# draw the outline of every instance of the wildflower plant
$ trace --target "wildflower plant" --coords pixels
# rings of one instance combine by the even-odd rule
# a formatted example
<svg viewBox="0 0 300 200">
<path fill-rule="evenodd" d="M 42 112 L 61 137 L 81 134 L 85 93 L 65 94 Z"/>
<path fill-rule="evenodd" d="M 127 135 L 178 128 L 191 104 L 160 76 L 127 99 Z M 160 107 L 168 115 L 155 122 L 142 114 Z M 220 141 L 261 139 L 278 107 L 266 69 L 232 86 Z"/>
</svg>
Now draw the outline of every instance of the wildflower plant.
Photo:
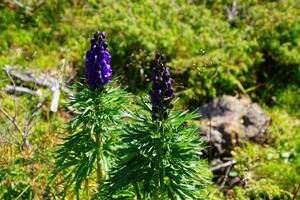
<svg viewBox="0 0 300 200">
<path fill-rule="evenodd" d="M 170 70 L 164 64 L 164 55 L 157 53 L 156 58 L 152 64 L 153 76 L 153 81 L 152 88 L 148 97 L 142 98 L 137 104 L 137 109 L 134 111 L 129 111 L 129 118 L 126 127 L 123 131 L 122 140 L 125 144 L 118 151 L 118 161 L 111 171 L 109 181 L 112 197 L 116 197 L 119 191 L 132 190 L 136 199 L 200 199 L 201 196 L 199 191 L 204 185 L 205 178 L 201 174 L 202 165 L 197 154 L 202 145 L 198 137 L 198 130 L 195 126 L 186 124 L 187 122 L 200 116 L 194 112 L 178 112 L 172 110 L 173 105 L 174 91 L 172 87 L 172 80 L 170 77 Z"/>
<path fill-rule="evenodd" d="M 86 83 L 78 83 L 74 86 L 79 92 L 70 98 L 69 105 L 74 109 L 75 117 L 69 122 L 67 130 L 69 135 L 64 138 L 64 142 L 60 146 L 57 152 L 57 159 L 55 164 L 57 169 L 53 177 L 61 174 L 64 186 L 63 194 L 65 196 L 69 187 L 74 187 L 78 198 L 79 198 L 81 189 L 84 184 L 86 190 L 85 194 L 89 196 L 89 190 L 95 182 L 98 187 L 98 191 L 102 190 L 106 177 L 106 173 L 114 158 L 115 152 L 116 140 L 120 125 L 120 110 L 125 106 L 127 94 L 122 90 L 112 86 L 111 80 L 112 72 L 110 65 L 111 57 L 107 49 L 108 45 L 105 40 L 105 32 L 96 32 L 91 40 L 91 46 L 86 55 L 86 64 L 85 73 Z"/>
</svg>

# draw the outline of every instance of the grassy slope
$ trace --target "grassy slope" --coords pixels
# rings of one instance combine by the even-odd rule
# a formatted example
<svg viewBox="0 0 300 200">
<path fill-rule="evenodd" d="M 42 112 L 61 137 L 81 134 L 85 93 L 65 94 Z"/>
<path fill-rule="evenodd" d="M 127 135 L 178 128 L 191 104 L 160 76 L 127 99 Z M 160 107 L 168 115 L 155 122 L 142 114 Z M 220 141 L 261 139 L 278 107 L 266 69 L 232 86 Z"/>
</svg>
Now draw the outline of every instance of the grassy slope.
<svg viewBox="0 0 300 200">
<path fill-rule="evenodd" d="M 293 34 L 297 35 L 298 27 L 287 33 L 281 31 L 293 27 L 294 17 L 298 17 L 297 8 L 293 9 L 293 0 L 282 5 L 272 3 L 252 6 L 248 13 L 249 19 L 242 19 L 250 22 L 257 13 L 259 19 L 254 26 L 259 28 L 253 30 L 238 20 L 234 22 L 236 26 L 230 26 L 226 21 L 222 3 L 207 6 L 187 4 L 180 1 L 176 4 L 164 1 L 143 1 L 143 3 L 104 1 L 101 6 L 93 0 L 86 3 L 79 1 L 60 3 L 53 1 L 48 2 L 32 14 L 22 9 L 7 8 L 7 4 L 0 4 L 0 67 L 6 64 L 15 65 L 21 68 L 29 68 L 39 72 L 50 72 L 55 75 L 60 68 L 60 59 L 66 59 L 68 64 L 66 74 L 71 77 L 80 77 L 83 71 L 84 55 L 89 43 L 87 39 L 95 30 L 102 29 L 108 32 L 113 58 L 113 69 L 125 82 L 129 80 L 130 89 L 137 92 L 145 89 L 145 83 L 141 73 L 142 69 L 147 73 L 146 64 L 155 50 L 162 50 L 170 55 L 169 63 L 176 74 L 176 78 L 185 82 L 176 86 L 178 91 L 184 91 L 184 98 L 192 101 L 214 96 L 223 93 L 245 92 L 245 89 L 253 90 L 256 86 L 253 67 L 257 66 L 262 67 L 274 64 L 265 62 L 264 51 L 270 49 L 271 62 L 280 63 L 275 58 L 287 60 L 276 67 L 281 66 L 285 69 L 300 65 L 297 57 L 299 50 L 299 41 L 294 41 Z M 234 170 L 242 176 L 250 178 L 248 190 L 234 189 L 235 198 L 240 199 L 252 196 L 274 196 L 292 192 L 299 180 L 300 157 L 299 128 L 299 88 L 297 84 L 287 87 L 284 82 L 277 84 L 272 79 L 269 83 L 264 76 L 262 85 L 267 84 L 271 87 L 283 86 L 273 95 L 278 99 L 274 106 L 265 108 L 274 121 L 270 129 L 273 140 L 267 147 L 250 144 L 238 150 L 235 156 L 239 163 Z M 11 124 L 6 124 L 2 114 L 0 120 L 0 138 L 9 135 L 9 144 L 0 144 L 0 169 L 0 198 L 18 197 L 23 199 L 48 194 L 55 195 L 58 186 L 47 186 L 47 179 L 52 169 L 53 152 L 64 133 L 63 127 L 68 118 L 63 109 L 54 115 L 49 112 L 49 103 L 48 101 L 36 119 L 29 139 L 32 144 L 32 150 L 20 152 L 15 146 L 21 137 Z M 17 120 L 23 126 L 25 114 L 35 105 L 36 100 L 29 96 L 17 97 Z M 14 112 L 14 98 L 0 91 L 0 104 L 13 115 Z M 266 96 L 265 102 L 274 90 L 263 90 L 257 93 L 251 93 L 254 97 Z M 0 88 L 10 81 L 1 69 L 0 74 Z M 211 191 L 217 200 L 222 196 L 216 186 L 212 186 Z M 279 11 L 267 14 L 262 10 L 266 6 Z M 285 20 L 286 28 L 276 22 L 279 18 Z M 251 39 L 244 40 L 247 27 Z M 290 14 L 286 16 L 284 8 L 290 6 Z M 278 40 L 285 45 L 277 45 Z"/>
</svg>

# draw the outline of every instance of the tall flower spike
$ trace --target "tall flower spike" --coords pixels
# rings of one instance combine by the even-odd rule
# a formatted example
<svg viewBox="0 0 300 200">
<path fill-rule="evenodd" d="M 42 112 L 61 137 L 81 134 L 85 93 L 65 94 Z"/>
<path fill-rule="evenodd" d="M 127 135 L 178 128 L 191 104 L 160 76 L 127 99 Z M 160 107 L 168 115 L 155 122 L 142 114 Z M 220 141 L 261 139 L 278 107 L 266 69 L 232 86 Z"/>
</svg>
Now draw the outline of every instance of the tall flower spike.
<svg viewBox="0 0 300 200">
<path fill-rule="evenodd" d="M 105 32 L 103 32 L 97 31 L 91 40 L 91 46 L 89 50 L 87 51 L 86 56 L 86 69 L 85 67 L 86 80 L 87 84 L 93 89 L 106 84 L 109 83 L 112 74 L 112 70 L 110 64 L 111 58 L 110 54 L 107 49 L 108 45 L 106 41 L 105 40 L 106 35 Z"/>
<path fill-rule="evenodd" d="M 153 74 L 152 81 L 153 79 L 152 88 L 150 92 L 150 96 L 152 104 L 152 119 L 161 121 L 168 118 L 168 109 L 170 109 L 173 107 L 172 100 L 174 97 L 174 91 L 172 87 L 172 80 L 170 77 L 170 69 L 166 67 L 165 66 L 163 62 L 164 62 L 165 57 L 163 54 L 157 53 L 156 55 L 156 59 L 153 61 L 152 66 Z"/>
</svg>

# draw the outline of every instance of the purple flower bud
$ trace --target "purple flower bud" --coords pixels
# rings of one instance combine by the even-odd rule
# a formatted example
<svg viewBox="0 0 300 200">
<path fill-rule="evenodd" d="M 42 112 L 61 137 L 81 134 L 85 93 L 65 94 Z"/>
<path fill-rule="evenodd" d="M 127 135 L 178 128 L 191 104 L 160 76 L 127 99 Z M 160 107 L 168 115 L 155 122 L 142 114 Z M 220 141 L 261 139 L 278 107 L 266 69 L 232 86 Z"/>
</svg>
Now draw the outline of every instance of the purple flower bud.
<svg viewBox="0 0 300 200">
<path fill-rule="evenodd" d="M 91 40 L 91 48 L 87 51 L 86 56 L 86 65 L 85 69 L 86 81 L 89 86 L 93 89 L 106 84 L 110 82 L 110 79 L 112 75 L 112 70 L 110 65 L 111 59 L 110 52 L 109 54 L 108 49 L 107 50 L 108 45 L 105 41 L 106 34 L 103 32 L 97 31 Z"/>
<path fill-rule="evenodd" d="M 170 76 L 170 69 L 167 67 L 165 71 L 166 75 L 166 76 Z"/>
<path fill-rule="evenodd" d="M 172 108 L 174 106 L 171 102 L 174 97 L 174 91 L 172 87 L 172 80 L 170 77 L 170 69 L 164 66 L 163 59 L 164 61 L 164 55 L 160 53 L 156 54 L 156 58 L 153 62 L 152 64 L 153 76 L 152 74 L 153 80 L 152 89 L 149 94 L 150 94 L 150 97 L 152 105 L 152 119 L 155 120 L 160 120 L 160 121 L 164 120 L 168 118 L 168 114 L 167 110 Z"/>
</svg>

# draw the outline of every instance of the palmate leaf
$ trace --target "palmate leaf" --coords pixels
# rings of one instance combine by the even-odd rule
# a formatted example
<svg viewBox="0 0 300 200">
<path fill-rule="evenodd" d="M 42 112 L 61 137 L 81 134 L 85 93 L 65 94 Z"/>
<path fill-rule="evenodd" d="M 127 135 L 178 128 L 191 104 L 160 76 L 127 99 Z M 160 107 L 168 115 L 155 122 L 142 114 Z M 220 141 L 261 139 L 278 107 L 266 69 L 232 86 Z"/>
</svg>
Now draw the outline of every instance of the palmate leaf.
<svg viewBox="0 0 300 200">
<path fill-rule="evenodd" d="M 65 194 L 69 187 L 74 187 L 77 194 L 77 198 L 79 198 L 79 193 L 83 181 L 89 178 L 95 170 L 96 157 L 100 156 L 102 164 L 105 168 L 106 171 L 115 158 L 116 143 L 121 127 L 122 122 L 120 118 L 122 109 L 126 109 L 129 95 L 124 91 L 119 88 L 114 88 L 110 86 L 103 88 L 101 92 L 96 90 L 92 90 L 85 84 L 77 83 L 74 88 L 79 91 L 79 92 L 70 98 L 69 105 L 73 108 L 76 115 L 68 124 L 67 130 L 68 134 L 63 140 L 63 143 L 59 145 L 57 152 L 55 165 L 57 170 L 53 174 L 52 178 L 56 177 L 59 173 L 63 177 L 61 182 L 64 186 L 63 194 Z M 102 146 L 100 150 L 96 140 L 96 134 L 100 134 Z"/>
<path fill-rule="evenodd" d="M 111 193 L 112 194 L 127 188 L 135 189 L 136 194 L 140 193 L 142 199 L 200 199 L 199 190 L 204 184 L 204 177 L 200 177 L 199 172 L 203 167 L 201 164 L 196 152 L 202 148 L 197 127 L 192 125 L 186 126 L 187 122 L 191 120 L 200 117 L 194 112 L 173 112 L 169 113 L 169 118 L 163 122 L 153 121 L 151 114 L 150 103 L 147 98 L 143 98 L 139 103 L 136 111 L 129 112 L 129 117 L 127 125 L 124 130 L 121 138 L 125 145 L 118 150 L 118 155 L 119 159 L 116 166 L 111 171 L 109 181 Z"/>
</svg>

